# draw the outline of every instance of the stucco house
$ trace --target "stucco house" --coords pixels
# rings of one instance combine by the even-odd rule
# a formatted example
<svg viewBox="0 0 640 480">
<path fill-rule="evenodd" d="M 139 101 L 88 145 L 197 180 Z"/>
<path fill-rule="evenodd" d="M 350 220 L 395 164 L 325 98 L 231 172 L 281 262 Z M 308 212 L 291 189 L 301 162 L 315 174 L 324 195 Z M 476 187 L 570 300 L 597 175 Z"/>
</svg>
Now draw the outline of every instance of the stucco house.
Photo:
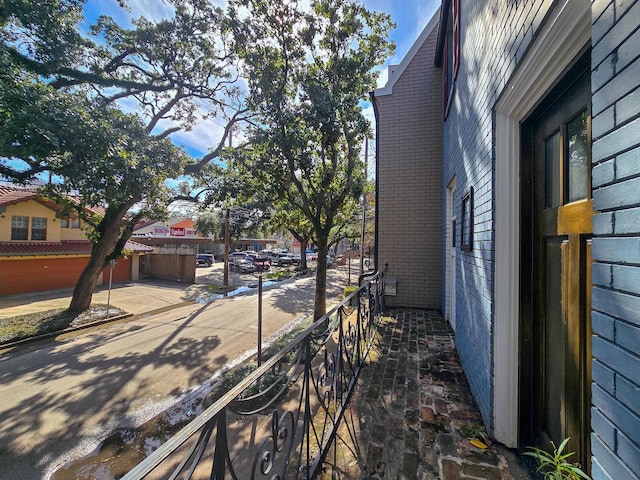
<svg viewBox="0 0 640 480">
<path fill-rule="evenodd" d="M 564 0 L 537 2 L 513 2 L 498 0 L 443 0 L 441 7 L 400 65 L 391 68 L 387 85 L 371 94 L 377 116 L 379 264 L 388 263 L 397 287 L 391 305 L 441 309 L 455 331 L 456 345 L 469 383 L 491 437 L 516 449 L 536 445 L 547 448 L 570 436 L 569 450 L 594 479 L 640 479 L 640 50 L 640 1 Z M 408 260 L 394 232 L 401 232 L 415 262 L 426 266 L 421 273 L 406 267 Z"/>
<path fill-rule="evenodd" d="M 62 217 L 58 205 L 40 195 L 34 190 L 0 185 L 0 295 L 26 293 L 63 288 L 74 287 L 90 256 L 92 245 L 85 236 L 79 218 Z M 110 277 L 113 282 L 120 282 L 138 279 L 141 271 L 141 258 L 153 251 L 152 247 L 129 241 L 126 246 L 127 256 L 116 261 L 113 271 L 106 267 L 99 283 L 108 282 Z"/>
</svg>

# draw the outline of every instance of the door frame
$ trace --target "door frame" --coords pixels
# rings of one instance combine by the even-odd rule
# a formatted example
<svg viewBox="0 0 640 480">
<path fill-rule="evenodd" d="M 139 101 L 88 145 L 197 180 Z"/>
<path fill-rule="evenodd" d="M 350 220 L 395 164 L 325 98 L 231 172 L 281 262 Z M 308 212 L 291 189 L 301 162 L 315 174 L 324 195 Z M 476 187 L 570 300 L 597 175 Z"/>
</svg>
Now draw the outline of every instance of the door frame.
<svg viewBox="0 0 640 480">
<path fill-rule="evenodd" d="M 445 290 L 446 294 L 445 301 L 445 315 L 451 326 L 454 331 L 456 326 L 456 269 L 457 247 L 456 235 L 457 223 L 455 195 L 456 185 L 456 178 L 454 177 L 447 187 L 446 196 L 446 220 L 445 231 L 447 232 L 445 237 L 446 247 L 445 246 L 446 283 Z"/>
<path fill-rule="evenodd" d="M 520 231 L 520 123 L 535 107 L 562 75 L 591 39 L 591 3 L 585 0 L 566 0 L 557 4 L 546 20 L 519 66 L 505 87 L 495 107 L 495 178 L 494 182 L 495 228 L 495 275 L 493 337 L 494 359 L 494 386 L 493 391 L 494 435 L 497 440 L 510 447 L 518 447 L 519 429 L 518 415 L 519 407 L 519 369 L 520 353 L 519 349 Z"/>
</svg>

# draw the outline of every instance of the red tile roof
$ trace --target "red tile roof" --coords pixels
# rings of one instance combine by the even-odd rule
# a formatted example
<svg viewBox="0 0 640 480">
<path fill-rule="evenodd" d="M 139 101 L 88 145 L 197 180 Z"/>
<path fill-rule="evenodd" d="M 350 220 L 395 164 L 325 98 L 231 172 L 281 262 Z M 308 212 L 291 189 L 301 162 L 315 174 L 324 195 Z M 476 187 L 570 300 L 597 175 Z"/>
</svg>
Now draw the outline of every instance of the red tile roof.
<svg viewBox="0 0 640 480">
<path fill-rule="evenodd" d="M 51 200 L 45 198 L 36 191 L 35 189 L 26 187 L 20 188 L 18 187 L 0 186 L 0 206 L 4 206 L 30 200 L 36 201 L 55 211 L 60 210 L 56 203 Z M 97 207 L 86 208 L 85 210 L 92 213 L 104 215 L 105 211 L 104 207 L 99 206 Z M 70 196 L 69 197 L 75 204 L 79 203 L 77 198 Z"/>
<path fill-rule="evenodd" d="M 12 204 L 32 199 L 36 199 L 39 195 L 34 191 L 22 190 L 18 190 L 11 187 L 4 187 L 0 186 L 0 206 Z"/>
<path fill-rule="evenodd" d="M 134 231 L 141 229 L 159 222 L 156 220 L 142 219 L 144 220 L 139 221 L 134 228 Z"/>
<path fill-rule="evenodd" d="M 92 245 L 90 241 L 80 240 L 75 240 L 73 241 L 49 242 L 0 242 L 0 256 L 17 256 L 75 254 L 90 255 Z M 127 241 L 125 249 L 138 253 L 144 253 L 153 251 L 153 248 L 134 241 Z"/>
<path fill-rule="evenodd" d="M 194 224 L 193 220 L 188 218 L 180 221 L 176 223 L 171 225 L 172 228 L 193 228 Z"/>
</svg>

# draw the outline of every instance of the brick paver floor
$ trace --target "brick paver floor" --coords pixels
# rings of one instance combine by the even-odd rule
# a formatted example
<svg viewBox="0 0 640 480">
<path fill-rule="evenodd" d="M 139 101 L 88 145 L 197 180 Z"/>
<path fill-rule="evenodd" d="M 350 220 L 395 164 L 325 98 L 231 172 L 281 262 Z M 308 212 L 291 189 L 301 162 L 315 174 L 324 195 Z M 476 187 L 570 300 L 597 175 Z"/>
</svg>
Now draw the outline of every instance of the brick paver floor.
<svg viewBox="0 0 640 480">
<path fill-rule="evenodd" d="M 484 449 L 474 446 L 465 435 L 482 428 L 482 420 L 470 392 L 455 349 L 453 332 L 438 311 L 395 309 L 386 313 L 380 329 L 378 342 L 361 374 L 345 415 L 345 421 L 338 434 L 335 446 L 326 459 L 323 478 L 330 479 L 451 480 L 462 479 L 521 480 L 538 478 L 520 456 L 485 437 L 479 437 L 488 448 Z"/>
</svg>

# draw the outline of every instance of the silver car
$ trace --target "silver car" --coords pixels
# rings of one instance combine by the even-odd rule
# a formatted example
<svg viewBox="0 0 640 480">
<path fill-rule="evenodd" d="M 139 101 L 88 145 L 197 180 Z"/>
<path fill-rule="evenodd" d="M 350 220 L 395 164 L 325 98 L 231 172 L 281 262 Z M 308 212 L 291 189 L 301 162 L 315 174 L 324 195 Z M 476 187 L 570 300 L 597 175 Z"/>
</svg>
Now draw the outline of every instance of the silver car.
<svg viewBox="0 0 640 480">
<path fill-rule="evenodd" d="M 229 262 L 229 267 L 231 271 L 236 271 L 242 273 L 252 273 L 256 271 L 256 266 L 251 262 L 247 260 L 243 259 L 240 259 Z"/>
</svg>

